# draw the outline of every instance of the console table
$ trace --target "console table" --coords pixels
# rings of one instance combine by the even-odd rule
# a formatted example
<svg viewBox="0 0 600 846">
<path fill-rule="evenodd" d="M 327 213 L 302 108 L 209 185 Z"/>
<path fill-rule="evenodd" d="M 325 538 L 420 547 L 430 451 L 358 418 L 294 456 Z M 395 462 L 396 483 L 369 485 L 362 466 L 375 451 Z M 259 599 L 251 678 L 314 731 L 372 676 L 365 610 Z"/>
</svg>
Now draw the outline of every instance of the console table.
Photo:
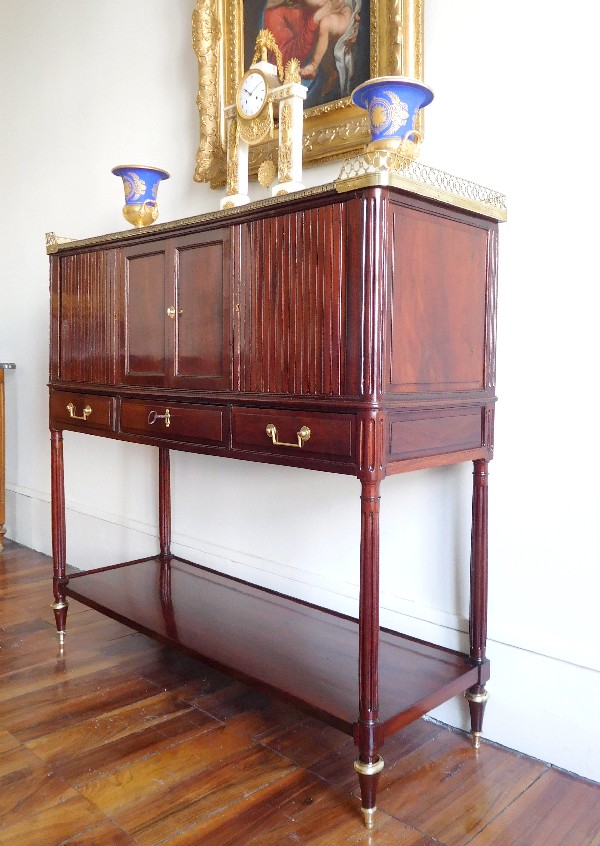
<svg viewBox="0 0 600 846">
<path fill-rule="evenodd" d="M 13 363 L 0 363 L 0 550 L 3 550 L 4 537 L 6 532 L 5 525 L 5 405 L 4 382 L 4 371 L 15 369 L 16 365 Z"/>
<path fill-rule="evenodd" d="M 499 216 L 370 180 L 341 190 L 335 184 L 196 218 L 74 242 L 50 237 L 51 307 L 50 404 L 54 610 L 62 643 L 70 597 L 295 704 L 355 737 L 364 819 L 372 827 L 385 738 L 449 699 L 464 692 L 470 705 L 474 744 L 480 741 L 489 667 L 486 652 L 487 562 L 487 477 L 493 449 L 497 237 Z M 228 576 L 171 555 L 170 449 L 354 475 L 360 482 L 360 598 L 358 620 Z M 465 654 L 379 627 L 379 486 L 385 475 L 466 461 L 474 464 L 469 653 Z M 63 429 L 158 447 L 159 548 L 154 556 L 69 575 L 66 568 Z"/>
</svg>

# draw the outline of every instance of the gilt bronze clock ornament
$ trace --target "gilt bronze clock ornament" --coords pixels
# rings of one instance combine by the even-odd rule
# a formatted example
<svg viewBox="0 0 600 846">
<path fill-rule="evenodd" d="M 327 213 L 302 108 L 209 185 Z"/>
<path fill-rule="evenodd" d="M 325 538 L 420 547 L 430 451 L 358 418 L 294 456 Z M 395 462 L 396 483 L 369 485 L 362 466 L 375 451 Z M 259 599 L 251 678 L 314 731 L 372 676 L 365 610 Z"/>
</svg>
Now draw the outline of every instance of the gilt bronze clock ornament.
<svg viewBox="0 0 600 846">
<path fill-rule="evenodd" d="M 306 96 L 306 89 L 301 82 L 299 61 L 292 58 L 283 69 L 281 52 L 272 34 L 267 30 L 261 30 L 257 38 L 252 64 L 242 77 L 236 95 L 236 102 L 225 109 L 227 124 L 227 191 L 220 204 L 220 208 L 230 208 L 248 203 L 248 147 L 273 139 L 275 132 L 275 117 L 278 116 L 278 154 L 277 181 L 271 190 L 273 195 L 285 194 L 302 189 L 302 139 L 303 101 Z M 277 65 L 270 63 L 267 59 L 268 50 L 275 54 Z M 262 185 L 268 185 L 264 170 L 259 180 Z"/>
</svg>

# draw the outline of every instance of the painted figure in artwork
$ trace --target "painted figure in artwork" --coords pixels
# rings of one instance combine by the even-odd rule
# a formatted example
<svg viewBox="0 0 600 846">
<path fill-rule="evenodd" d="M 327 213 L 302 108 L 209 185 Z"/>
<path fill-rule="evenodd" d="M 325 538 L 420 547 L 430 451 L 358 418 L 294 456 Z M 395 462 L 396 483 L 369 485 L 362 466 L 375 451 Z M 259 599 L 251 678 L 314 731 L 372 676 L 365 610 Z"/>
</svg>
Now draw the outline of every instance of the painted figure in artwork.
<svg viewBox="0 0 600 846">
<path fill-rule="evenodd" d="M 308 90 L 305 108 L 326 103 L 349 96 L 354 87 L 369 77 L 369 0 L 244 0 L 244 20 L 245 56 L 252 55 L 253 44 L 258 30 L 264 28 L 271 31 L 282 53 L 284 66 L 291 58 L 299 59 L 302 79 Z"/>
<path fill-rule="evenodd" d="M 311 21 L 312 27 L 317 27 L 317 35 L 311 60 L 300 71 L 302 77 L 313 79 L 316 75 L 317 70 L 329 47 L 331 41 L 336 41 L 347 33 L 350 23 L 353 18 L 351 4 L 346 0 L 305 0 L 308 6 L 316 9 Z M 354 19 L 357 27 L 360 19 L 357 13 Z"/>
</svg>

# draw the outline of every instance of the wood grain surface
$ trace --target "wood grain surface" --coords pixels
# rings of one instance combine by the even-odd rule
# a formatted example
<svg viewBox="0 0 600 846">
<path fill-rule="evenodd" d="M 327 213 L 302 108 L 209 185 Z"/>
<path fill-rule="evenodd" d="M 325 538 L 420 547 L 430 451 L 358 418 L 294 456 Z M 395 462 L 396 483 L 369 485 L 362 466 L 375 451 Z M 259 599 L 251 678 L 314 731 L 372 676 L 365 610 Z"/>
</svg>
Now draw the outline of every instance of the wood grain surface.
<svg viewBox="0 0 600 846">
<path fill-rule="evenodd" d="M 224 676 L 72 601 L 66 647 L 60 655 L 52 611 L 51 563 L 48 558 L 7 540 L 0 556 L 0 845 L 21 843 L 25 846 L 261 846 L 360 844 L 382 846 L 600 846 L 600 786 L 484 741 L 477 754 L 464 734 L 420 719 L 386 741 L 382 752 L 386 765 L 381 778 L 374 830 L 369 834 L 362 824 L 352 763 L 357 751 L 347 735 Z"/>
</svg>

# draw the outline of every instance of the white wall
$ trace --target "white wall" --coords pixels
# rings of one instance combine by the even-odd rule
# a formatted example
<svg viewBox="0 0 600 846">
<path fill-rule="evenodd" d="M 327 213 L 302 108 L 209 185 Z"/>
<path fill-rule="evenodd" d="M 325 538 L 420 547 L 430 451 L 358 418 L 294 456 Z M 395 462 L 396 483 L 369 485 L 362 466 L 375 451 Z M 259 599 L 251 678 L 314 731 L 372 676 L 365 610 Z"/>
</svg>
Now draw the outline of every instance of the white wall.
<svg viewBox="0 0 600 846">
<path fill-rule="evenodd" d="M 598 277 L 594 213 L 599 189 L 590 119 L 595 103 L 591 10 L 588 3 L 508 2 L 426 0 L 426 80 L 437 95 L 427 110 L 423 161 L 508 194 L 509 221 L 501 226 L 496 457 L 490 475 L 490 697 L 484 729 L 488 738 L 600 781 L 598 555 L 594 490 L 599 473 L 593 400 L 596 372 L 595 332 Z M 194 0 L 52 0 L 0 0 L 0 212 L 0 360 L 17 362 L 17 371 L 7 373 L 7 536 L 43 552 L 50 552 L 47 408 L 48 279 L 44 232 L 79 238 L 121 229 L 122 187 L 110 168 L 128 161 L 157 164 L 173 174 L 158 191 L 161 222 L 217 208 L 220 194 L 192 181 L 198 132 L 195 102 L 197 78 L 189 31 Z M 356 610 L 359 489 L 354 478 L 173 453 L 174 551 L 350 613 Z M 469 465 L 389 478 L 383 483 L 382 617 L 385 624 L 452 646 L 465 644 L 470 506 Z M 149 554 L 156 549 L 156 463 L 154 450 L 66 433 L 69 562 L 82 567 Z M 466 726 L 464 702 L 455 700 L 434 713 L 454 725 Z M 310 185 L 337 175 L 337 165 L 304 171 Z"/>
</svg>

